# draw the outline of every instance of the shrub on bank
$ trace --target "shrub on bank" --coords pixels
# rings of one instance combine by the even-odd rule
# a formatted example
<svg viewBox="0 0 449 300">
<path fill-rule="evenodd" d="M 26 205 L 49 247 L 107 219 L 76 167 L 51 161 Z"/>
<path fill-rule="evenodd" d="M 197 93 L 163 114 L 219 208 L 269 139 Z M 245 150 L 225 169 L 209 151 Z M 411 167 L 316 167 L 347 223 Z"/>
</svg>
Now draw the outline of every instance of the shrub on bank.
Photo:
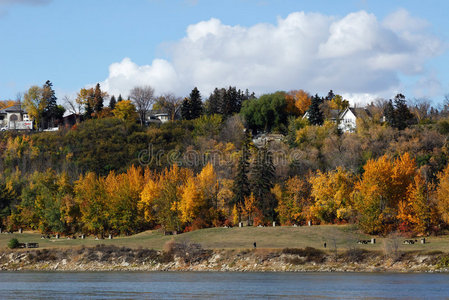
<svg viewBox="0 0 449 300">
<path fill-rule="evenodd" d="M 17 238 L 13 238 L 8 242 L 8 246 L 10 249 L 14 249 L 19 247 L 19 242 Z"/>
</svg>

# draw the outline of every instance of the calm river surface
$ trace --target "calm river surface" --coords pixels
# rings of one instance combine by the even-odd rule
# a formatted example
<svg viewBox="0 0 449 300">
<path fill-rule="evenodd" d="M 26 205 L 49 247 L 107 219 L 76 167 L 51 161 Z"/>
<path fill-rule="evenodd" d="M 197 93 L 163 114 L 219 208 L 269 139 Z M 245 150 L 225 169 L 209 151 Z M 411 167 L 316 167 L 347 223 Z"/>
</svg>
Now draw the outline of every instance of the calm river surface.
<svg viewBox="0 0 449 300">
<path fill-rule="evenodd" d="M 153 299 L 306 299 L 314 298 L 325 299 L 356 299 L 360 298 L 369 299 L 449 299 L 449 274 L 382 274 L 360 273 L 229 273 L 207 272 L 56 272 L 0 272 L 0 299 L 134 299 L 138 298 Z"/>
</svg>

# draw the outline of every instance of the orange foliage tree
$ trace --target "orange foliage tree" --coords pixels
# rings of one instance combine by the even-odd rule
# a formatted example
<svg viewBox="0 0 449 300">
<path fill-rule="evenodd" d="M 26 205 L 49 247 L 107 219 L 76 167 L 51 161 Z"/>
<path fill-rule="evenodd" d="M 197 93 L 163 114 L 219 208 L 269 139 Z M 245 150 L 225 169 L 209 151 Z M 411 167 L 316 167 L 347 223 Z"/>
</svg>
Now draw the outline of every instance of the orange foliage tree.
<svg viewBox="0 0 449 300">
<path fill-rule="evenodd" d="M 309 94 L 303 90 L 302 89 L 300 90 L 294 90 L 289 92 L 286 96 L 286 104 L 287 102 L 286 110 L 288 113 L 299 116 L 304 114 L 308 109 L 311 104 L 311 98 Z"/>
<path fill-rule="evenodd" d="M 398 224 L 397 214 L 400 201 L 406 201 L 408 188 L 413 181 L 416 174 L 416 164 L 409 154 L 405 153 L 393 161 L 385 155 L 376 160 L 370 160 L 365 164 L 363 177 L 356 186 L 355 195 L 355 202 L 356 208 L 359 213 L 359 222 L 364 231 L 370 233 L 387 233 L 396 228 Z"/>
<path fill-rule="evenodd" d="M 408 229 L 420 234 L 425 234 L 429 231 L 431 224 L 431 199 L 433 196 L 433 190 L 432 185 L 428 184 L 420 174 L 417 174 L 414 178 L 413 182 L 408 187 L 406 199 L 399 202 L 397 218 L 401 221 L 402 229 Z"/>
<path fill-rule="evenodd" d="M 439 185 L 437 189 L 437 208 L 443 222 L 447 225 L 449 225 L 449 164 L 443 171 L 438 174 L 439 184 Z"/>
</svg>

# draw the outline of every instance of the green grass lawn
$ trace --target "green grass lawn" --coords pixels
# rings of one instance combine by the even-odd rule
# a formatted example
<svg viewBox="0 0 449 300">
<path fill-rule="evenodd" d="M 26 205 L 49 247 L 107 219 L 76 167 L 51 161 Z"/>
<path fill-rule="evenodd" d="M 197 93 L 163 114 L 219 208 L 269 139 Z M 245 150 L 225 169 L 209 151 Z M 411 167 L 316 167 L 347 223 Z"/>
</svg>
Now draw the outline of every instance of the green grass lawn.
<svg viewBox="0 0 449 300">
<path fill-rule="evenodd" d="M 383 250 L 385 242 L 392 240 L 376 237 L 376 245 L 356 245 L 358 239 L 370 239 L 371 237 L 362 233 L 354 225 L 319 225 L 321 226 L 286 227 L 254 227 L 232 228 L 213 228 L 194 231 L 173 236 L 165 236 L 157 231 L 148 231 L 127 237 L 116 237 L 111 240 L 107 239 L 97 240 L 93 237 L 88 237 L 83 240 L 79 239 L 71 240 L 64 238 L 41 239 L 39 233 L 28 232 L 9 234 L 0 234 L 0 247 L 5 248 L 9 240 L 15 236 L 21 243 L 30 242 L 37 242 L 41 248 L 58 248 L 78 246 L 94 246 L 100 244 L 110 244 L 135 248 L 139 247 L 157 249 L 162 249 L 165 243 L 173 239 L 177 241 L 186 241 L 200 243 L 204 248 L 227 249 L 239 249 L 252 248 L 255 241 L 258 248 L 303 248 L 308 246 L 323 249 L 325 241 L 328 249 L 334 249 L 336 244 L 338 250 L 346 250 L 353 247 L 375 250 Z M 411 250 L 440 251 L 449 252 L 449 236 L 427 238 L 428 243 L 424 244 L 417 243 L 413 245 L 403 245 L 402 241 L 406 238 L 398 238 L 399 250 Z"/>
</svg>

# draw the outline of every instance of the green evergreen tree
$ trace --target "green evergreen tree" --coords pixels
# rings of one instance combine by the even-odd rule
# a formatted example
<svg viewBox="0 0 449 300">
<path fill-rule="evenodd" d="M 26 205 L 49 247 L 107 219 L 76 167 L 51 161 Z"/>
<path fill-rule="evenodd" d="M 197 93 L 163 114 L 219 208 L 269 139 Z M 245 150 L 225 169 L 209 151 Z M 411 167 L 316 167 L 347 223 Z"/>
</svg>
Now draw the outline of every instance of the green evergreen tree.
<svg viewBox="0 0 449 300">
<path fill-rule="evenodd" d="M 310 124 L 313 125 L 317 125 L 321 126 L 324 122 L 324 117 L 323 113 L 320 108 L 320 106 L 323 100 L 317 94 L 311 98 L 311 104 L 308 111 L 308 119 Z"/>
<path fill-rule="evenodd" d="M 394 116 L 395 124 L 394 128 L 395 127 L 400 130 L 406 129 L 409 125 L 413 124 L 414 118 L 413 114 L 410 111 L 406 103 L 405 96 L 402 94 L 397 94 L 394 99 L 395 112 Z"/>
<path fill-rule="evenodd" d="M 97 83 L 97 84 L 94 91 L 94 112 L 98 114 L 103 108 L 103 98 L 99 83 Z"/>
<path fill-rule="evenodd" d="M 224 89 L 221 89 L 215 88 L 213 92 L 209 97 L 206 104 L 206 111 L 208 115 L 219 114 L 223 114 L 223 97 Z"/>
<path fill-rule="evenodd" d="M 201 96 L 199 90 L 195 87 L 191 92 L 189 96 L 189 97 L 184 99 L 181 105 L 181 112 L 182 118 L 188 120 L 192 120 L 198 118 L 202 115 L 203 111 L 203 104 L 201 98 Z"/>
<path fill-rule="evenodd" d="M 93 112 L 94 114 L 94 109 L 92 105 L 93 102 L 94 104 L 94 99 L 93 94 L 90 94 L 85 104 L 85 109 L 84 116 L 87 120 L 88 119 L 92 118 Z"/>
<path fill-rule="evenodd" d="M 238 217 L 240 223 L 241 221 L 241 207 L 245 201 L 245 197 L 248 197 L 250 194 L 250 183 L 248 177 L 250 162 L 249 163 L 251 153 L 250 152 L 251 138 L 248 130 L 245 130 L 244 140 L 242 144 L 242 148 L 237 167 L 237 171 L 232 189 L 233 191 L 234 197 L 232 202 L 232 206 L 236 205 L 238 210 Z"/>
<path fill-rule="evenodd" d="M 395 111 L 392 100 L 390 99 L 387 103 L 384 109 L 384 112 L 385 120 L 390 126 L 394 127 L 396 126 L 395 121 Z"/>
<path fill-rule="evenodd" d="M 190 120 L 192 119 L 191 114 L 191 103 L 190 99 L 186 97 L 182 102 L 181 107 L 181 113 L 182 119 L 186 120 Z"/>
<path fill-rule="evenodd" d="M 405 96 L 402 94 L 397 94 L 394 99 L 394 101 L 390 99 L 386 106 L 384 110 L 384 114 L 386 121 L 391 127 L 396 128 L 400 130 L 403 130 L 415 122 L 414 115 L 410 111 L 406 103 Z"/>
<path fill-rule="evenodd" d="M 274 187 L 275 173 L 275 169 L 272 156 L 266 145 L 258 149 L 255 161 L 251 170 L 252 180 L 251 189 L 254 195 L 259 208 L 268 220 L 273 221 L 276 219 L 275 209 L 277 205 L 276 199 L 270 190 Z"/>
<path fill-rule="evenodd" d="M 109 107 L 111 110 L 115 109 L 115 106 L 117 102 L 114 95 L 112 95 L 111 99 L 110 97 Z"/>
<path fill-rule="evenodd" d="M 55 122 L 58 118 L 57 98 L 53 89 L 53 85 L 48 79 L 44 84 L 43 88 L 42 97 L 46 104 L 46 107 L 44 108 L 43 115 L 43 121 L 44 127 L 54 127 L 55 123 Z"/>
<path fill-rule="evenodd" d="M 191 92 L 189 97 L 190 101 L 190 115 L 191 119 L 195 119 L 200 117 L 202 115 L 203 111 L 203 105 L 201 97 L 199 90 L 195 87 Z"/>
<path fill-rule="evenodd" d="M 117 102 L 121 102 L 123 99 L 120 93 L 117 99 Z"/>
</svg>

